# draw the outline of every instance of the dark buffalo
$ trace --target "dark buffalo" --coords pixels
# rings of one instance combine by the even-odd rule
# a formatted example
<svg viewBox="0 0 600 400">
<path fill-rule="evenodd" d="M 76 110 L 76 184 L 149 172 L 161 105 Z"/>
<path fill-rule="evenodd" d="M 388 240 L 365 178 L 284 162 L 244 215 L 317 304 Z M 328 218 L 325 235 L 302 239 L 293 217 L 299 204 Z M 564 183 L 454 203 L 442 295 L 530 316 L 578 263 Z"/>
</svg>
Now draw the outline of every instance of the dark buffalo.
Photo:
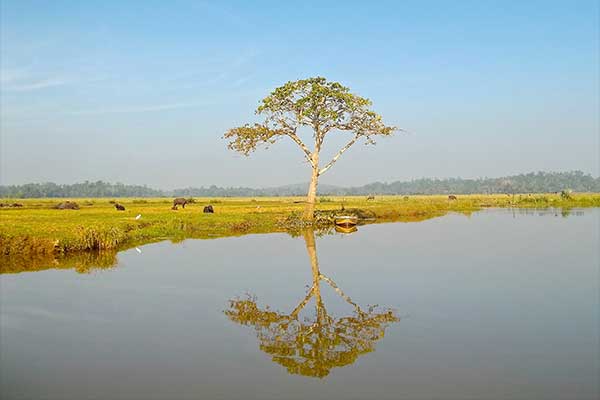
<svg viewBox="0 0 600 400">
<path fill-rule="evenodd" d="M 448 200 L 457 200 L 457 197 L 454 195 L 449 195 L 448 198 Z"/>
<path fill-rule="evenodd" d="M 189 202 L 187 199 L 183 198 L 175 198 L 173 202 L 173 206 L 176 206 L 181 205 L 183 209 L 184 207 L 185 209 L 185 205 Z"/>
<path fill-rule="evenodd" d="M 115 206 L 116 210 L 121 211 L 125 211 L 125 207 L 123 205 L 116 203 L 115 202 Z"/>
<path fill-rule="evenodd" d="M 203 210 L 204 213 L 214 213 L 214 210 L 212 205 L 207 205 L 209 206 L 205 206 Z"/>
</svg>

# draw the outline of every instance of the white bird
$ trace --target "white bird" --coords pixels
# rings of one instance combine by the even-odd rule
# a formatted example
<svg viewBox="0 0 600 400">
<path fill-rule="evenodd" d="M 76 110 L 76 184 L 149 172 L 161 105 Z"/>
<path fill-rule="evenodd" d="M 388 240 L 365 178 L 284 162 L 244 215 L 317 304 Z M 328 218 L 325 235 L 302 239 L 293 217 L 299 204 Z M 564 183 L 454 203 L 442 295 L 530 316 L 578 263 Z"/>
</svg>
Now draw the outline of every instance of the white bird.
<svg viewBox="0 0 600 400">
<path fill-rule="evenodd" d="M 142 253 L 141 249 L 140 249 L 137 247 L 135 247 L 135 250 L 139 253 L 141 254 Z"/>
<path fill-rule="evenodd" d="M 135 220 L 139 220 L 141 218 L 141 214 L 138 214 L 135 218 Z"/>
</svg>

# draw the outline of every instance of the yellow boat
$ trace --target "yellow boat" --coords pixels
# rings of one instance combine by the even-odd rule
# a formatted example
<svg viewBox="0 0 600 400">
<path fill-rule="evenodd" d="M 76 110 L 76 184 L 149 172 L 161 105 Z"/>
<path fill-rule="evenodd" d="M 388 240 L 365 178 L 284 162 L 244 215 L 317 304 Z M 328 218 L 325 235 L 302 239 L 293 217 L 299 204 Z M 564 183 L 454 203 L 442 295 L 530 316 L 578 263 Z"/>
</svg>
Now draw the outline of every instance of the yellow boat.
<svg viewBox="0 0 600 400">
<path fill-rule="evenodd" d="M 358 221 L 358 217 L 354 216 L 339 216 L 335 217 L 335 222 L 336 226 L 344 227 L 348 228 L 349 227 L 357 226 L 356 225 Z"/>
</svg>

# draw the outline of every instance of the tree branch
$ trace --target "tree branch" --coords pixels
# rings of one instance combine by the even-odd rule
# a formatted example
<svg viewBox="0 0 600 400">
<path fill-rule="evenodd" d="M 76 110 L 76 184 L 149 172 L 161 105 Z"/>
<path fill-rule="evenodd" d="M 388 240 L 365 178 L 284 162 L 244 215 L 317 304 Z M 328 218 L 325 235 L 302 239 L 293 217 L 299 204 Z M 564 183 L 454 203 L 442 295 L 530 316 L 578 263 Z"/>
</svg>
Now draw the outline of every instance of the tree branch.
<svg viewBox="0 0 600 400">
<path fill-rule="evenodd" d="M 320 278 L 329 284 L 345 301 L 353 306 L 360 314 L 364 314 L 364 313 L 356 303 L 352 301 L 350 297 L 345 294 L 337 285 L 332 279 L 320 273 L 319 278 Z"/>
<path fill-rule="evenodd" d="M 343 153 L 347 150 L 359 139 L 360 135 L 356 134 L 354 138 L 339 151 L 327 165 L 320 170 L 319 171 L 319 175 L 320 175 L 327 171 L 339 158 Z"/>
<path fill-rule="evenodd" d="M 286 134 L 292 139 L 292 140 L 298 144 L 305 154 L 306 157 L 309 162 L 313 167 L 314 169 L 315 165 L 313 163 L 312 158 L 312 154 L 308 148 L 296 134 L 295 132 L 291 131 Z"/>
<path fill-rule="evenodd" d="M 305 297 L 296 307 L 289 316 L 295 319 L 296 318 L 300 312 L 306 305 L 310 300 L 314 293 L 316 284 L 313 284 L 309 291 Z"/>
</svg>

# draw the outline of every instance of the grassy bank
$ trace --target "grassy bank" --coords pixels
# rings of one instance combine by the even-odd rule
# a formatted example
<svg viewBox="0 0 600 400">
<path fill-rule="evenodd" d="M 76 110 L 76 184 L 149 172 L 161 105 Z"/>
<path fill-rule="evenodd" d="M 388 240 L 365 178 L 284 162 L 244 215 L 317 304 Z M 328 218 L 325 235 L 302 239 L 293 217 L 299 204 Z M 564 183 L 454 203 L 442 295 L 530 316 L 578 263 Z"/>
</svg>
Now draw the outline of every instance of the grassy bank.
<svg viewBox="0 0 600 400">
<path fill-rule="evenodd" d="M 63 200 L 56 199 L 3 199 L 1 203 L 8 204 L 20 203 L 21 207 L 0 207 L 0 254 L 4 257 L 45 256 L 95 250 L 115 250 L 138 244 L 168 239 L 177 240 L 188 238 L 211 238 L 252 233 L 281 232 L 289 229 L 289 215 L 303 211 L 303 198 L 256 198 L 196 199 L 196 203 L 187 205 L 185 209 L 171 210 L 172 199 L 161 198 L 147 199 L 118 199 L 118 203 L 125 205 L 126 211 L 117 211 L 109 199 L 70 199 L 78 203 L 80 210 L 61 210 L 52 208 Z M 376 196 L 375 200 L 367 201 L 365 197 L 321 197 L 317 209 L 326 212 L 357 209 L 373 218 L 367 222 L 372 223 L 394 221 L 416 221 L 443 215 L 451 211 L 469 213 L 485 207 L 500 207 L 537 208 L 554 207 L 567 208 L 600 206 L 600 194 L 573 194 L 570 199 L 545 194 L 541 195 L 466 195 L 452 201 L 446 196 Z M 208 204 L 213 204 L 215 214 L 204 214 L 201 209 Z"/>
</svg>

